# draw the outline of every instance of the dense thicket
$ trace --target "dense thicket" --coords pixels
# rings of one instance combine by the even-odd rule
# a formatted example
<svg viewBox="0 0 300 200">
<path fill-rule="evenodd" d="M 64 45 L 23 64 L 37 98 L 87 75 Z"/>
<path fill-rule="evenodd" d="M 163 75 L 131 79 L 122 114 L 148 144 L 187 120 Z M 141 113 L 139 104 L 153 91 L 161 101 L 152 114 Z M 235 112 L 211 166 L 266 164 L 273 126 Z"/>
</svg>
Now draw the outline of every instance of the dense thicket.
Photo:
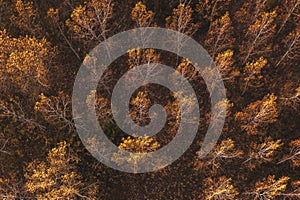
<svg viewBox="0 0 300 200">
<path fill-rule="evenodd" d="M 299 0 L 211 0 L 187 1 L 169 0 L 139 1 L 95 0 L 55 0 L 49 1 L 9 0 L 0 0 L 0 199 L 7 199 L 210 199 L 300 199 L 300 143 L 299 114 L 300 92 L 299 74 L 300 48 L 300 11 Z M 114 85 L 125 72 L 141 64 L 158 62 L 170 65 L 188 79 L 197 94 L 201 114 L 199 130 L 194 142 L 186 153 L 171 165 L 152 173 L 138 174 L 123 173 L 106 167 L 93 158 L 82 144 L 77 134 L 72 117 L 71 99 L 72 89 L 76 74 L 86 54 L 102 41 L 117 33 L 134 28 L 149 26 L 158 26 L 178 31 L 190 36 L 206 48 L 213 59 L 224 80 L 227 98 L 216 106 L 227 104 L 226 121 L 219 143 L 209 155 L 202 159 L 197 156 L 210 121 L 209 94 L 202 78 L 188 60 L 166 52 L 153 49 L 133 49 L 113 63 L 105 72 L 99 84 L 96 100 L 87 97 L 87 103 L 93 108 L 95 104 L 100 124 L 112 141 L 122 149 L 137 152 L 154 151 L 170 142 L 178 129 L 180 111 L 175 96 L 167 89 L 157 85 L 146 85 L 133 95 L 130 104 L 130 116 L 139 125 L 146 125 L 149 121 L 149 109 L 153 103 L 160 103 L 168 113 L 168 122 L 161 132 L 154 137 L 141 139 L 127 136 L 114 123 L 110 107 L 110 99 Z M 122 164 L 135 165 L 139 158 L 128 160 L 113 159 Z"/>
</svg>

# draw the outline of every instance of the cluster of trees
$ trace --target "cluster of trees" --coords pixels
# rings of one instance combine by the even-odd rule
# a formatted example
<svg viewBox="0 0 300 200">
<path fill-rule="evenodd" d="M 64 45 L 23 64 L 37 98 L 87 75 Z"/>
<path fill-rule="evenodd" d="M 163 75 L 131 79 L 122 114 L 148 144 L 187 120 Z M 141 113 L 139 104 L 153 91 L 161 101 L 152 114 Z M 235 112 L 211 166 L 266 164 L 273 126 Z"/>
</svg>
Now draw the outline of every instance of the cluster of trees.
<svg viewBox="0 0 300 200">
<path fill-rule="evenodd" d="M 190 1 L 182 0 L 156 1 L 75 0 L 32 1 L 27 0 L 0 0 L 0 199 L 191 199 L 206 199 L 210 200 L 231 199 L 300 199 L 300 178 L 299 174 L 300 160 L 299 117 L 300 93 L 299 73 L 300 43 L 300 0 L 250 0 L 246 1 L 232 0 L 204 0 Z M 149 109 L 153 104 L 160 104 L 165 108 L 167 115 L 167 124 L 156 136 L 143 138 L 129 137 L 119 129 L 113 120 L 110 103 L 113 89 L 119 78 L 127 71 L 141 64 L 149 64 L 149 74 L 158 73 L 159 69 L 151 63 L 163 63 L 171 66 L 179 72 L 190 82 L 197 94 L 201 114 L 197 137 L 188 151 L 171 165 L 152 173 L 138 174 L 130 174 L 116 171 L 105 166 L 92 157 L 82 144 L 77 134 L 72 117 L 71 99 L 72 89 L 76 74 L 87 53 L 100 42 L 119 32 L 133 28 L 157 26 L 175 30 L 190 36 L 204 46 L 214 60 L 225 84 L 227 99 L 215 105 L 227 105 L 228 111 L 219 115 L 226 115 L 226 120 L 221 137 L 211 153 L 202 159 L 197 155 L 211 119 L 209 94 L 202 77 L 206 73 L 205 69 L 201 75 L 188 60 L 164 51 L 153 49 L 132 49 L 113 63 L 104 73 L 98 85 L 96 98 L 87 97 L 86 102 L 92 110 L 95 106 L 100 125 L 109 138 L 122 150 L 141 153 L 154 151 L 170 142 L 179 128 L 181 111 L 175 94 L 162 86 L 149 84 L 140 88 L 132 97 L 130 104 L 130 117 L 139 125 L 144 126 L 150 122 Z M 115 156 L 114 161 L 120 164 L 137 165 L 141 157 L 123 160 Z M 187 104 L 192 99 L 184 99 Z"/>
</svg>

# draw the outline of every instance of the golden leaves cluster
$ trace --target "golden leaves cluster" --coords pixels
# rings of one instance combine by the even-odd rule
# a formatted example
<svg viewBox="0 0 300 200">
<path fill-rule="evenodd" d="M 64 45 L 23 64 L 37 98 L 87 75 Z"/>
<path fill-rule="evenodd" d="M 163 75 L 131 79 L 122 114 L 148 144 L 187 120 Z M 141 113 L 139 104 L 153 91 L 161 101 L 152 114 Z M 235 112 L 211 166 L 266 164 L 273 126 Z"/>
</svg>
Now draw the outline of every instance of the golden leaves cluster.
<svg viewBox="0 0 300 200">
<path fill-rule="evenodd" d="M 160 146 L 160 144 L 151 137 L 140 137 L 136 138 L 130 137 L 126 137 L 128 138 L 122 138 L 122 141 L 118 147 L 119 149 L 136 153 L 142 153 L 151 152 L 157 150 Z"/>
<path fill-rule="evenodd" d="M 198 27 L 198 24 L 196 24 L 192 22 L 194 20 L 192 19 L 193 9 L 188 5 L 186 5 L 182 3 L 180 3 L 177 8 L 174 8 L 173 11 L 173 15 L 166 18 L 166 28 L 180 32 L 187 35 L 192 35 Z"/>
<path fill-rule="evenodd" d="M 48 67 L 50 60 L 55 54 L 55 49 L 50 46 L 46 39 L 39 40 L 33 37 L 25 36 L 26 37 L 13 38 L 7 34 L 6 30 L 2 30 L 4 31 L 0 31 L 0 70 L 0 76 L 3 81 L 9 81 L 17 86 L 25 92 L 29 90 L 31 94 L 40 87 L 38 86 L 47 86 L 47 79 Z"/>
<path fill-rule="evenodd" d="M 128 57 L 129 69 L 133 69 L 133 68 L 138 66 L 142 64 L 146 64 L 157 63 L 159 62 L 160 55 L 156 53 L 154 49 L 147 49 L 135 48 L 137 49 L 132 49 L 128 51 Z"/>
<path fill-rule="evenodd" d="M 92 0 L 90 1 L 84 1 L 84 5 L 80 5 L 73 10 L 70 17 L 71 18 L 66 21 L 66 25 L 74 32 L 77 39 L 87 40 L 93 40 L 100 41 L 106 38 L 107 32 L 107 25 L 109 20 L 112 16 L 113 9 L 114 3 L 110 0 Z"/>
<path fill-rule="evenodd" d="M 282 194 L 285 190 L 287 185 L 287 183 L 290 178 L 284 176 L 280 178 L 277 181 L 274 175 L 271 175 L 258 182 L 255 185 L 255 191 L 248 193 L 254 197 L 254 200 L 263 199 L 273 199 L 278 196 Z"/>
<path fill-rule="evenodd" d="M 58 145 L 49 151 L 46 161 L 38 162 L 34 161 L 27 166 L 25 176 L 27 181 L 26 184 L 26 190 L 30 193 L 35 195 L 39 199 L 73 199 L 81 196 L 80 191 L 82 188 L 83 184 L 81 180 L 81 176 L 76 172 L 75 164 L 79 162 L 78 156 L 70 149 L 70 145 L 65 142 L 60 142 Z"/>
<path fill-rule="evenodd" d="M 15 5 L 15 14 L 11 16 L 11 20 L 13 24 L 14 22 L 23 32 L 24 30 L 27 31 L 29 33 L 33 33 L 34 35 L 39 34 L 42 28 L 38 23 L 38 20 L 39 14 L 38 10 L 34 8 L 34 6 L 33 2 L 29 1 L 20 0 L 16 0 L 14 1 Z"/>
<path fill-rule="evenodd" d="M 232 184 L 232 179 L 225 176 L 222 176 L 217 179 L 214 179 L 210 177 L 206 179 L 205 179 L 203 183 L 205 188 L 204 190 L 204 194 L 200 196 L 203 197 L 200 199 L 211 200 L 220 200 L 235 199 L 238 194 L 239 194 Z"/>
<path fill-rule="evenodd" d="M 240 127 L 244 130 L 249 134 L 251 135 L 255 135 L 259 133 L 259 128 L 263 128 L 265 125 L 276 122 L 278 117 L 277 105 L 276 101 L 277 97 L 273 94 L 269 94 L 262 99 L 264 100 L 259 100 L 250 104 L 241 112 L 236 113 L 235 116 L 235 120 L 239 121 L 240 123 Z"/>
<path fill-rule="evenodd" d="M 208 169 L 214 174 L 216 173 L 218 169 L 220 169 L 222 163 L 226 161 L 230 161 L 234 159 L 240 158 L 243 154 L 243 151 L 240 150 L 235 147 L 235 143 L 232 139 L 228 138 L 228 139 L 222 141 L 221 144 L 217 145 L 211 153 L 204 159 L 198 159 L 197 157 L 195 164 L 195 169 L 197 170 Z"/>
<path fill-rule="evenodd" d="M 149 27 L 153 23 L 154 13 L 152 11 L 148 11 L 146 7 L 146 5 L 141 2 L 138 2 L 132 10 L 131 13 L 131 17 L 133 21 L 135 21 L 137 27 Z"/>
</svg>

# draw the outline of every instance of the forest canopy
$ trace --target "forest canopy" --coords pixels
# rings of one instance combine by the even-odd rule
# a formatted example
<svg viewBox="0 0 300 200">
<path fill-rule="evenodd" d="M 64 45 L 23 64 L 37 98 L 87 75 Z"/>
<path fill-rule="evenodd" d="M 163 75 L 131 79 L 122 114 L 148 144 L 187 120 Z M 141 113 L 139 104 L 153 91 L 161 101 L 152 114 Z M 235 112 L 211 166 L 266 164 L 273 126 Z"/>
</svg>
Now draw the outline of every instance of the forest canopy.
<svg viewBox="0 0 300 200">
<path fill-rule="evenodd" d="M 108 199 L 195 199 L 212 200 L 239 199 L 243 200 L 300 199 L 300 117 L 300 72 L 300 0 L 196 0 L 192 1 L 182 0 L 127 1 L 107 0 L 55 0 L 47 1 L 13 0 L 0 0 L 0 199 Z M 160 72 L 150 64 L 160 63 L 170 66 L 188 80 L 196 93 L 200 114 L 197 134 L 190 148 L 176 161 L 170 165 L 150 173 L 126 173 L 112 169 L 95 159 L 83 144 L 77 132 L 72 112 L 72 91 L 77 72 L 89 52 L 100 43 L 120 32 L 140 27 L 159 27 L 180 32 L 192 38 L 205 48 L 213 60 L 226 88 L 226 99 L 215 104 L 215 109 L 220 111 L 216 117 L 212 114 L 209 90 L 203 78 L 212 69 L 206 68 L 201 72 L 187 59 L 159 49 L 131 49 L 112 63 L 105 71 L 98 82 L 95 98 L 92 92 L 86 99 L 87 109 L 96 109 L 96 116 L 107 137 L 121 150 L 140 153 L 140 155 L 125 160 L 117 156 L 110 159 L 117 164 L 134 166 L 142 160 L 143 153 L 153 152 L 170 143 L 180 127 L 182 110 L 175 94 L 167 88 L 153 83 L 140 87 L 132 96 L 128 105 L 130 118 L 139 126 L 145 126 L 150 123 L 150 108 L 155 104 L 160 104 L 166 112 L 167 122 L 159 133 L 151 137 L 133 137 L 123 132 L 114 121 L 111 105 L 111 99 L 114 87 L 123 74 L 143 64 L 149 64 L 149 71 Z M 221 136 L 211 152 L 203 158 L 199 156 L 202 143 L 212 118 L 217 119 L 226 117 Z M 227 106 L 226 112 L 222 112 L 221 106 Z M 188 104 L 192 99 L 186 98 L 184 103 Z M 131 84 L 136 80 L 130 79 L 127 84 Z"/>
</svg>

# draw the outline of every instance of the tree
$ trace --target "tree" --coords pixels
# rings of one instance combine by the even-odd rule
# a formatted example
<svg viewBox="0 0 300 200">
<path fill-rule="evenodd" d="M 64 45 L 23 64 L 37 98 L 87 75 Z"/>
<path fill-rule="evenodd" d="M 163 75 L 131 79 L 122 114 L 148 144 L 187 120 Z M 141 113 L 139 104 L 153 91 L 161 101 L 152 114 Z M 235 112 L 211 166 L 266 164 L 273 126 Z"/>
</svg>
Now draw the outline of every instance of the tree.
<svg viewBox="0 0 300 200">
<path fill-rule="evenodd" d="M 289 33 L 283 41 L 285 49 L 284 53 L 280 58 L 275 67 L 278 67 L 280 64 L 285 63 L 289 63 L 287 62 L 293 59 L 297 59 L 299 57 L 300 43 L 300 30 L 296 30 L 290 33 Z"/>
<path fill-rule="evenodd" d="M 259 100 L 250 104 L 241 112 L 237 112 L 235 115 L 235 120 L 240 122 L 240 126 L 242 130 L 246 130 L 247 134 L 254 135 L 258 134 L 258 128 L 263 128 L 264 126 L 265 125 L 276 122 L 278 117 L 278 112 L 276 107 L 277 105 L 276 101 L 277 97 L 273 94 L 268 94 L 262 99 L 264 100 Z"/>
<path fill-rule="evenodd" d="M 160 55 L 156 53 L 154 49 L 147 49 L 135 48 L 137 49 L 132 49 L 128 51 L 128 59 L 129 69 L 132 69 L 142 64 L 147 64 L 158 63 L 159 61 Z M 137 28 L 144 27 L 148 27 L 153 25 L 154 15 L 153 11 L 148 11 L 146 7 L 142 2 L 138 2 L 132 10 L 131 13 L 131 19 L 136 22 L 135 23 Z M 157 69 L 155 66 L 153 67 L 148 66 L 147 72 L 146 76 L 150 75 Z"/>
<path fill-rule="evenodd" d="M 162 140 L 167 143 L 168 140 L 169 142 L 169 137 L 173 138 L 174 137 L 176 136 L 178 129 L 180 125 L 180 118 L 181 112 L 178 101 L 174 101 L 170 99 L 164 107 L 164 108 L 166 111 L 166 113 L 170 113 L 169 114 L 167 118 L 167 122 L 168 126 L 166 127 L 165 132 L 168 133 L 163 135 L 164 138 Z"/>
<path fill-rule="evenodd" d="M 249 26 L 247 35 L 246 36 L 245 40 L 240 47 L 240 51 L 243 56 L 242 57 L 243 59 L 242 64 L 244 64 L 249 60 L 247 59 L 251 58 L 256 55 L 260 55 L 267 52 L 271 51 L 270 39 L 274 35 L 276 26 L 274 22 L 277 16 L 277 14 L 275 10 L 274 11 L 262 13 L 256 20 L 255 18 L 255 22 Z"/>
<path fill-rule="evenodd" d="M 39 111 L 47 122 L 51 123 L 57 127 L 57 128 L 62 129 L 66 128 L 70 131 L 73 131 L 75 127 L 74 126 L 71 115 L 71 98 L 67 95 L 62 92 L 58 92 L 58 96 L 53 96 L 49 97 L 45 96 L 42 92 L 39 96 L 40 100 L 36 103 L 34 109 L 37 111 Z"/>
<path fill-rule="evenodd" d="M 112 3 L 112 0 L 100 0 L 102 1 L 94 0 L 89 1 L 85 1 L 83 5 L 76 7 L 71 14 L 70 19 L 66 20 L 66 24 L 74 34 L 74 37 L 77 39 L 88 42 L 91 41 L 101 42 L 101 41 L 106 39 L 108 32 L 108 24 L 109 20 L 112 16 L 114 3 Z"/>
<path fill-rule="evenodd" d="M 132 109 L 130 109 L 130 114 L 132 118 L 135 122 L 136 123 L 141 126 L 145 126 L 150 120 L 149 115 L 149 111 L 151 104 L 151 102 L 149 98 L 148 99 L 148 94 L 145 92 L 139 91 L 135 98 L 132 99 L 131 102 Z"/>
<path fill-rule="evenodd" d="M 204 19 L 208 20 L 208 21 L 210 24 L 209 31 L 210 31 L 212 26 L 212 22 L 217 18 L 221 17 L 224 14 L 225 10 L 229 10 L 228 9 L 229 4 L 230 6 L 231 0 L 212 0 L 210 1 L 207 0 L 203 1 L 199 1 L 198 5 L 197 3 L 196 11 L 200 14 L 201 14 Z"/>
<path fill-rule="evenodd" d="M 23 182 L 19 180 L 15 182 L 10 179 L 0 178 L 0 197 L 4 200 L 24 199 L 32 199 L 32 197 L 24 191 L 23 187 Z"/>
<path fill-rule="evenodd" d="M 213 172 L 216 171 L 221 168 L 222 163 L 228 162 L 232 161 L 232 160 L 240 157 L 243 153 L 242 151 L 235 148 L 235 142 L 231 139 L 227 139 L 225 140 L 224 140 L 217 146 L 214 149 L 205 159 L 197 159 L 195 166 L 196 170 L 203 169 L 209 169 Z"/>
<path fill-rule="evenodd" d="M 92 111 L 92 110 L 96 110 L 96 115 L 100 121 L 104 121 L 105 124 L 107 124 L 110 120 L 112 116 L 112 113 L 110 109 L 110 103 L 108 99 L 100 96 L 95 95 L 97 96 L 94 98 L 93 99 L 94 95 L 92 95 L 97 93 L 95 92 L 97 91 L 93 90 L 90 95 L 87 96 L 86 103 L 88 105 L 88 109 Z"/>
<path fill-rule="evenodd" d="M 283 159 L 279 162 L 277 163 L 279 164 L 287 161 L 291 161 L 292 162 L 292 166 L 297 167 L 299 167 L 300 165 L 300 139 L 295 139 L 297 140 L 294 140 L 289 143 L 290 149 L 290 153 Z"/>
<path fill-rule="evenodd" d="M 79 161 L 79 158 L 66 142 L 61 142 L 55 148 L 51 149 L 47 156 L 47 160 L 40 162 L 36 160 L 32 162 L 27 166 L 25 175 L 26 181 L 26 190 L 33 195 L 38 199 L 93 199 L 95 194 L 89 194 L 88 187 L 86 191 L 84 191 L 86 185 L 82 182 L 81 177 L 76 171 L 76 165 Z"/>
<path fill-rule="evenodd" d="M 15 14 L 11 16 L 11 21 L 12 23 L 17 25 L 17 26 L 21 32 L 30 33 L 36 36 L 42 35 L 41 34 L 42 28 L 40 24 L 38 23 L 40 22 L 39 18 L 39 14 L 38 10 L 34 8 L 33 4 L 34 3 L 30 1 L 28 2 L 20 0 L 14 0 L 15 6 Z"/>
<path fill-rule="evenodd" d="M 111 159 L 118 164 L 126 165 L 126 164 L 134 167 L 134 173 L 137 173 L 137 168 L 147 152 L 151 152 L 157 150 L 160 146 L 160 145 L 154 138 L 150 137 L 139 137 L 135 138 L 131 137 L 126 137 L 128 138 L 122 138 L 122 142 L 119 144 L 118 148 L 122 151 L 132 152 L 131 157 L 127 160 L 123 160 L 125 159 L 121 157 L 121 158 L 116 156 Z"/>
<path fill-rule="evenodd" d="M 232 179 L 224 176 L 222 176 L 217 179 L 214 179 L 210 177 L 204 180 L 203 184 L 205 188 L 204 190 L 204 194 L 200 196 L 202 198 L 200 199 L 211 200 L 224 200 L 235 199 L 238 194 L 239 194 L 232 184 Z"/>
<path fill-rule="evenodd" d="M 1 137 L 0 142 L 1 140 L 0 145 L 1 143 L 0 148 L 0 153 L 5 154 L 11 155 L 11 153 L 7 150 L 6 149 L 6 144 L 8 143 L 9 139 L 4 139 L 1 132 Z"/>
<path fill-rule="evenodd" d="M 294 181 L 291 184 L 291 185 L 293 189 L 292 191 L 285 193 L 283 193 L 280 195 L 284 197 L 284 200 L 289 199 L 299 199 L 300 197 L 300 181 L 298 180 Z"/>
<path fill-rule="evenodd" d="M 254 200 L 269 199 L 275 199 L 276 197 L 281 195 L 285 190 L 287 185 L 287 180 L 288 182 L 289 178 L 284 176 L 276 180 L 274 175 L 271 175 L 266 178 L 265 178 L 261 181 L 256 182 L 255 187 L 255 188 L 253 191 L 245 193 L 248 197 L 249 196 L 253 197 Z"/>
<path fill-rule="evenodd" d="M 242 5 L 242 6 L 235 14 L 235 18 L 238 23 L 239 21 L 239 25 L 238 27 L 243 34 L 244 32 L 246 37 L 247 36 L 249 32 L 248 27 L 255 22 L 258 18 L 266 9 L 268 0 L 251 0 L 246 2 Z"/>
<path fill-rule="evenodd" d="M 233 28 L 231 24 L 231 20 L 229 14 L 229 12 L 227 12 L 220 18 L 219 18 L 212 22 L 211 27 L 208 33 L 208 37 L 205 41 L 205 44 L 212 58 L 215 59 L 216 55 L 225 51 L 226 50 L 231 49 L 235 40 L 233 37 Z"/>
<path fill-rule="evenodd" d="M 4 31 L 0 31 L 0 76 L 1 82 L 6 84 L 5 85 L 1 85 L 0 89 L 2 92 L 13 93 L 12 89 L 19 89 L 23 93 L 30 94 L 33 96 L 43 88 L 47 88 L 48 86 L 47 73 L 48 75 L 48 68 L 51 63 L 51 59 L 55 56 L 55 48 L 51 47 L 50 43 L 45 39 L 39 40 L 33 37 L 26 36 L 24 37 L 14 38 L 8 35 L 6 30 L 2 30 Z M 17 88 L 12 87 L 14 84 Z M 8 85 L 13 85 L 9 87 Z"/>
<path fill-rule="evenodd" d="M 33 119 L 29 116 L 28 115 L 30 114 L 25 112 L 25 109 L 21 103 L 19 98 L 15 97 L 16 98 L 10 97 L 8 101 L 0 99 L 0 119 L 8 119 L 12 122 L 15 122 L 19 124 L 19 127 L 26 126 L 34 127 L 38 127 L 40 129 L 44 129 L 45 127 L 38 123 Z"/>
<path fill-rule="evenodd" d="M 283 29 L 294 13 L 299 13 L 299 0 L 284 0 L 282 1 L 283 7 L 283 14 L 281 15 L 282 17 L 282 23 L 280 27 L 277 32 L 278 35 Z"/>
<path fill-rule="evenodd" d="M 60 18 L 59 14 L 60 10 L 58 9 L 50 8 L 47 13 L 47 17 L 49 18 L 52 23 L 54 23 L 55 29 L 55 31 L 58 27 L 59 33 L 61 35 L 62 35 L 64 40 L 72 51 L 77 58 L 77 59 L 81 61 L 81 59 L 78 53 L 67 36 L 65 32 L 65 23 L 60 20 Z M 54 33 L 54 30 L 53 31 Z"/>
<path fill-rule="evenodd" d="M 231 50 L 227 50 L 223 52 L 216 55 L 215 62 L 216 67 L 221 75 L 222 75 L 222 78 L 224 81 L 233 82 L 235 77 L 239 76 L 240 74 L 240 72 L 239 71 L 234 69 L 233 67 L 234 63 L 233 56 L 234 56 L 234 52 Z"/>
<path fill-rule="evenodd" d="M 248 156 L 249 158 L 242 163 L 245 163 L 250 162 L 254 160 L 259 163 L 267 162 L 271 162 L 274 158 L 274 155 L 277 150 L 283 145 L 282 140 L 277 140 L 275 141 L 273 140 L 269 137 L 266 141 L 266 142 L 260 144 L 252 143 L 251 148 L 251 149 Z M 255 165 L 250 165 L 251 168 L 255 168 L 257 166 Z"/>
<path fill-rule="evenodd" d="M 261 70 L 267 65 L 267 61 L 265 58 L 261 57 L 257 60 L 252 62 L 247 62 L 244 71 L 245 77 L 243 78 L 245 82 L 244 87 L 242 92 L 242 96 L 245 93 L 248 87 L 248 86 L 252 86 L 254 85 L 250 83 L 253 82 L 257 84 L 259 83 L 259 79 L 260 81 L 263 77 L 261 74 Z"/>
<path fill-rule="evenodd" d="M 147 67 L 147 71 L 146 76 L 142 76 L 141 78 L 146 79 L 148 75 L 149 76 L 154 76 L 159 70 L 157 66 L 158 65 L 150 65 L 151 64 L 159 63 L 160 55 L 161 54 L 157 54 L 154 49 L 142 49 L 138 48 L 136 49 L 132 49 L 128 51 L 128 59 L 129 69 L 132 69 L 139 66 L 139 65 L 146 64 L 148 65 Z"/>
<path fill-rule="evenodd" d="M 299 87 L 295 89 L 295 93 L 291 95 L 290 95 L 287 97 L 281 97 L 280 99 L 283 105 L 286 105 L 291 107 L 295 109 L 296 111 L 300 105 L 300 87 Z"/>
<path fill-rule="evenodd" d="M 212 128 L 213 130 L 216 129 L 216 126 L 220 126 L 222 119 L 223 119 L 231 115 L 231 108 L 233 107 L 233 103 L 227 99 L 225 99 L 218 102 L 214 105 L 213 105 L 215 110 L 215 114 L 213 115 L 210 114 L 212 113 L 207 113 L 206 115 L 207 121 L 206 121 L 208 126 L 209 124 L 209 120 L 214 120 L 219 123 L 216 123 L 214 128 L 213 126 Z M 226 123 L 225 122 L 223 129 L 223 131 L 228 131 L 228 127 Z"/>
<path fill-rule="evenodd" d="M 166 18 L 166 28 L 180 32 L 186 35 L 191 35 L 194 33 L 198 26 L 198 24 L 193 23 L 192 17 L 193 9 L 189 6 L 191 5 L 186 5 L 182 3 L 180 3 L 177 8 L 174 8 L 173 11 L 173 15 Z"/>
<path fill-rule="evenodd" d="M 134 22 L 135 20 L 136 26 L 137 27 L 149 27 L 153 24 L 154 14 L 152 11 L 148 11 L 145 5 L 140 1 L 141 2 L 138 2 L 132 10 L 131 13 L 131 17 Z"/>
<path fill-rule="evenodd" d="M 200 74 L 199 73 L 188 59 L 182 59 L 178 66 L 177 65 L 176 70 L 182 74 L 182 76 L 189 80 L 191 80 L 196 79 L 200 77 Z"/>
</svg>

